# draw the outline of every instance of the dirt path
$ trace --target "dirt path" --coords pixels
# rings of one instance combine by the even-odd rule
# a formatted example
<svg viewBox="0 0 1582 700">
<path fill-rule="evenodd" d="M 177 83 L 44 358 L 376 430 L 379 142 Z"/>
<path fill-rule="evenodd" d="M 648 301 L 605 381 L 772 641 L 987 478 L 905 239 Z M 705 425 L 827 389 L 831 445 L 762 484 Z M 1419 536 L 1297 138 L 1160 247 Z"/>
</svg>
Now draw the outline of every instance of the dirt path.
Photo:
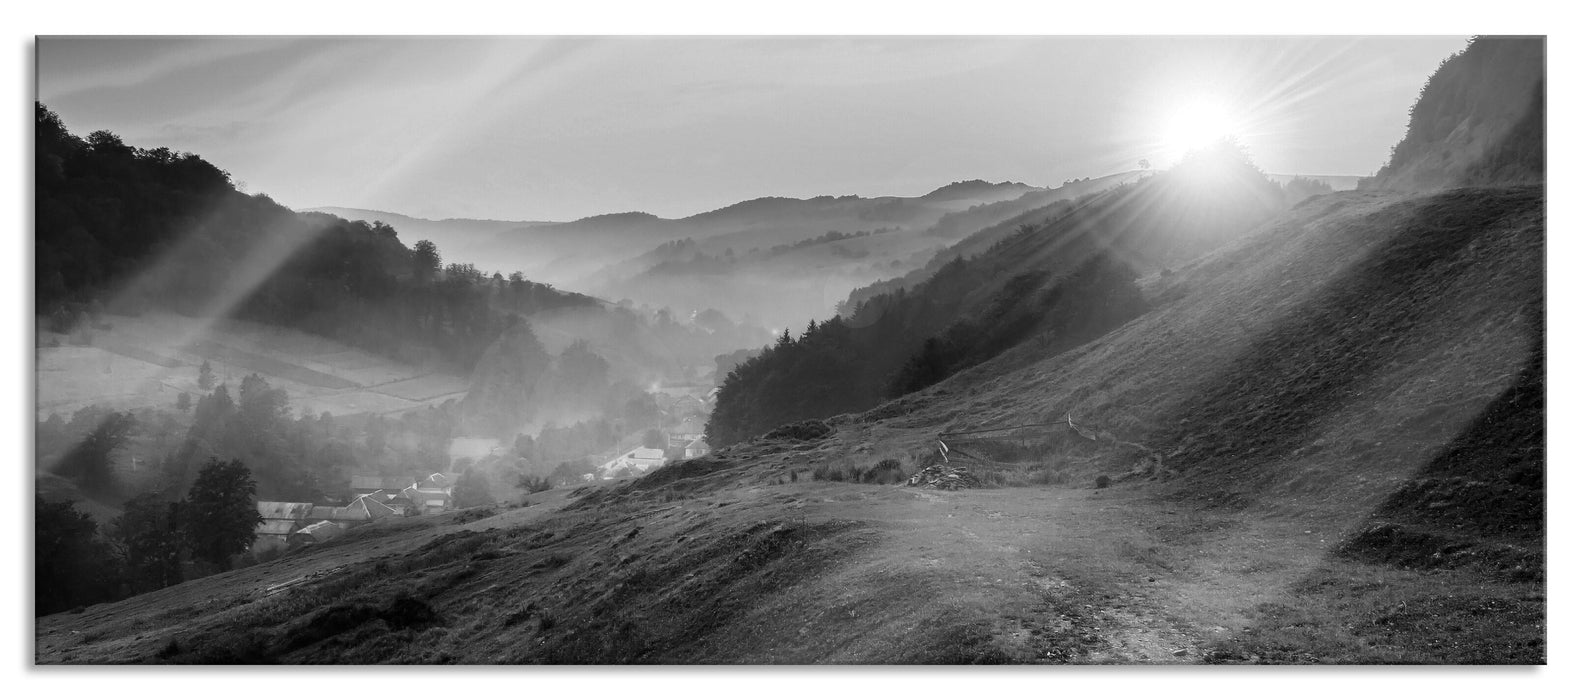
<svg viewBox="0 0 1582 700">
<path fill-rule="evenodd" d="M 1145 494 L 1120 488 L 1102 491 L 1036 487 L 945 492 L 883 486 L 833 485 L 813 489 L 803 506 L 810 520 L 854 518 L 882 524 L 889 540 L 869 551 L 852 568 L 934 583 L 930 598 L 949 601 L 1001 618 L 996 635 L 1015 648 L 1011 658 L 1114 663 L 1190 663 L 1198 661 L 1209 644 L 1250 624 L 1258 605 L 1281 597 L 1289 585 L 1316 565 L 1329 541 L 1294 522 L 1259 520 L 1255 529 L 1245 516 L 1230 519 L 1176 508 Z"/>
<path fill-rule="evenodd" d="M 1032 487 L 949 491 L 825 482 L 777 484 L 746 480 L 675 498 L 654 490 L 641 498 L 570 510 L 569 493 L 534 494 L 535 504 L 480 518 L 478 511 L 382 523 L 318 550 L 37 622 L 38 663 L 148 663 L 169 640 L 251 633 L 258 627 L 237 627 L 231 611 L 244 606 L 279 630 L 301 624 L 303 610 L 355 597 L 379 602 L 396 590 L 421 590 L 446 624 L 420 638 L 391 633 L 390 646 L 367 640 L 360 656 L 325 658 L 306 650 L 281 661 L 520 663 L 527 662 L 624 663 L 1199 663 L 1227 641 L 1267 627 L 1267 607 L 1295 608 L 1337 643 L 1340 660 L 1358 643 L 1344 620 L 1295 600 L 1293 591 L 1323 565 L 1334 538 L 1293 513 L 1215 512 L 1174 505 L 1146 488 L 1123 485 L 1103 490 Z M 552 627 L 519 624 L 533 609 L 562 622 Z M 567 649 L 571 657 L 524 655 L 526 649 Z M 619 646 L 631 639 L 647 639 L 629 654 Z M 271 605 L 296 611 L 270 618 Z M 385 564 L 401 577 L 381 576 Z"/>
</svg>

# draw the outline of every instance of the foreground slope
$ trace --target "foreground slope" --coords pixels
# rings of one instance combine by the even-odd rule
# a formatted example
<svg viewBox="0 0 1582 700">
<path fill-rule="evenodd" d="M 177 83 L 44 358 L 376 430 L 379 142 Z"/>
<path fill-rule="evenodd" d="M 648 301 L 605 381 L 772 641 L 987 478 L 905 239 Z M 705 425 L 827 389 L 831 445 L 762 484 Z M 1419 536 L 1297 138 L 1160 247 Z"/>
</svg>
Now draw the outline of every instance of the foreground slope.
<svg viewBox="0 0 1582 700">
<path fill-rule="evenodd" d="M 1541 188 L 1511 186 L 1417 195 L 1353 193 L 1316 198 L 1190 267 L 1142 280 L 1153 310 L 1096 341 L 1051 356 L 1033 340 L 996 359 L 869 412 L 747 443 L 616 486 L 538 495 L 532 507 L 393 523 L 272 563 L 37 622 L 38 662 L 891 663 L 986 662 L 1406 662 L 1535 663 L 1544 659 L 1541 470 L 1541 394 L 1543 207 Z M 860 472 L 887 458 L 926 464 L 939 432 L 1067 420 L 1095 438 L 1054 426 L 1002 449 L 1002 462 L 968 462 L 997 488 L 953 492 L 811 479 L 834 470 Z M 1116 486 L 1091 489 L 1099 475 Z"/>
</svg>

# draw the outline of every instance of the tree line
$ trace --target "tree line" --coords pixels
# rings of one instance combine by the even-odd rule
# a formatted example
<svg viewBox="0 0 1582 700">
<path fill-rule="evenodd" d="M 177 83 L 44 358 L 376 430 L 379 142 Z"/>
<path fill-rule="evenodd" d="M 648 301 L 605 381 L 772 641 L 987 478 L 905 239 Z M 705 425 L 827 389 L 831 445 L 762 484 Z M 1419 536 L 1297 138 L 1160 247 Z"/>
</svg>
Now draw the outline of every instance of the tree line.
<svg viewBox="0 0 1582 700">
<path fill-rule="evenodd" d="M 131 147 L 110 131 L 97 131 L 84 138 L 71 134 L 55 113 L 36 102 L 36 309 L 61 331 L 100 311 L 134 314 L 155 306 L 190 314 L 213 312 L 298 329 L 407 361 L 439 359 L 468 370 L 503 327 L 507 315 L 565 308 L 597 308 L 598 301 L 513 276 L 490 278 L 466 263 L 444 266 L 437 247 L 425 240 L 408 249 L 388 224 L 349 221 L 325 214 L 298 214 L 266 197 L 239 192 L 228 174 L 194 154 Z M 230 291 L 240 295 L 232 308 L 212 309 L 204 305 Z M 253 269 L 261 260 L 276 262 L 272 270 Z M 256 282 L 250 288 L 235 289 L 238 279 Z"/>
<path fill-rule="evenodd" d="M 968 314 L 971 293 L 1004 279 L 1006 267 L 985 257 L 970 262 L 959 258 L 947 264 L 920 287 L 881 294 L 862 303 L 850 320 L 837 316 L 822 322 L 811 322 L 799 337 L 785 331 L 772 346 L 736 365 L 723 382 L 706 431 L 710 445 L 722 446 L 739 442 L 786 423 L 869 409 L 882 401 L 930 386 L 965 368 L 993 358 L 1036 332 L 1048 333 L 1058 346 L 1069 347 L 1086 341 L 1141 313 L 1146 308 L 1135 282 L 1136 273 L 1128 265 L 1101 250 L 1066 275 L 1054 275 L 1038 270 L 1010 278 L 979 313 Z"/>
<path fill-rule="evenodd" d="M 185 497 L 171 501 L 151 492 L 125 502 L 123 513 L 104 527 L 69 502 L 51 502 L 35 496 L 35 615 L 45 615 L 171 586 L 193 576 L 230 569 L 233 558 L 249 550 L 261 519 L 256 507 L 256 485 L 249 470 L 240 461 L 211 459 L 200 471 Z"/>
<path fill-rule="evenodd" d="M 1283 190 L 1255 167 L 1240 144 L 1228 140 L 1194 153 L 1168 171 L 1078 200 L 1027 212 L 967 238 L 988 246 L 972 258 L 957 256 L 939 265 L 920 282 L 875 285 L 840 310 L 847 312 L 821 323 L 812 322 L 798 338 L 787 332 L 761 354 L 738 365 L 723 381 L 708 427 L 708 442 L 717 447 L 739 442 L 786 423 L 869 409 L 883 400 L 926 388 L 964 369 L 995 358 L 1018 344 L 1036 339 L 1045 358 L 1097 338 L 1143 313 L 1148 307 L 1136 282 L 1140 267 L 1168 274 L 1169 266 L 1187 262 L 1241 235 L 1290 204 L 1288 200 L 1328 189 L 1307 179 Z"/>
</svg>

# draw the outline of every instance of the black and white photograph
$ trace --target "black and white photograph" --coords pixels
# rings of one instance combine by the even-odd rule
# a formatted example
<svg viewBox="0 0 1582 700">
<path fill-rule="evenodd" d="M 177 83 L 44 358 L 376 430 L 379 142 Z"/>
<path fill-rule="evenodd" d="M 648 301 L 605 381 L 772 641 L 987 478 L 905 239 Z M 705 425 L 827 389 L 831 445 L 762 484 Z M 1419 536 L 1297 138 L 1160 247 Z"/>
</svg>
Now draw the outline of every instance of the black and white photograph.
<svg viewBox="0 0 1582 700">
<path fill-rule="evenodd" d="M 1547 72 L 1552 41 L 1545 34 L 916 34 L 545 34 L 513 34 L 39 34 L 27 40 L 33 122 L 23 154 L 26 367 L 18 368 L 32 522 L 23 527 L 25 666 L 449 665 L 532 666 L 1543 666 L 1550 663 L 1546 399 L 1547 258 Z"/>
</svg>

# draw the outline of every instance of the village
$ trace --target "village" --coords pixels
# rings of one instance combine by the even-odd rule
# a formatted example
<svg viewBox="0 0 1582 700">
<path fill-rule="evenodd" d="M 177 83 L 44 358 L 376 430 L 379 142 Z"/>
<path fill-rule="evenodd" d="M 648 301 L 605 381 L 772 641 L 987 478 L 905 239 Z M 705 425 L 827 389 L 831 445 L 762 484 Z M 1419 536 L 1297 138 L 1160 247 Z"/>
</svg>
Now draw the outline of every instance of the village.
<svg viewBox="0 0 1582 700">
<path fill-rule="evenodd" d="M 465 474 L 452 469 L 471 464 L 480 456 L 499 456 L 503 449 L 497 439 L 455 438 L 445 470 L 422 475 L 349 474 L 346 488 L 335 498 L 322 503 L 258 501 L 256 507 L 262 520 L 257 527 L 251 551 L 254 556 L 277 554 L 326 542 L 352 529 L 384 519 L 432 515 L 458 509 L 453 491 Z M 622 448 L 581 477 L 587 483 L 635 478 L 675 461 L 705 456 L 712 450 L 705 440 L 705 427 L 716 389 L 705 392 L 674 390 L 656 392 L 662 399 L 669 426 L 658 432 L 664 447 L 639 446 Z"/>
</svg>

